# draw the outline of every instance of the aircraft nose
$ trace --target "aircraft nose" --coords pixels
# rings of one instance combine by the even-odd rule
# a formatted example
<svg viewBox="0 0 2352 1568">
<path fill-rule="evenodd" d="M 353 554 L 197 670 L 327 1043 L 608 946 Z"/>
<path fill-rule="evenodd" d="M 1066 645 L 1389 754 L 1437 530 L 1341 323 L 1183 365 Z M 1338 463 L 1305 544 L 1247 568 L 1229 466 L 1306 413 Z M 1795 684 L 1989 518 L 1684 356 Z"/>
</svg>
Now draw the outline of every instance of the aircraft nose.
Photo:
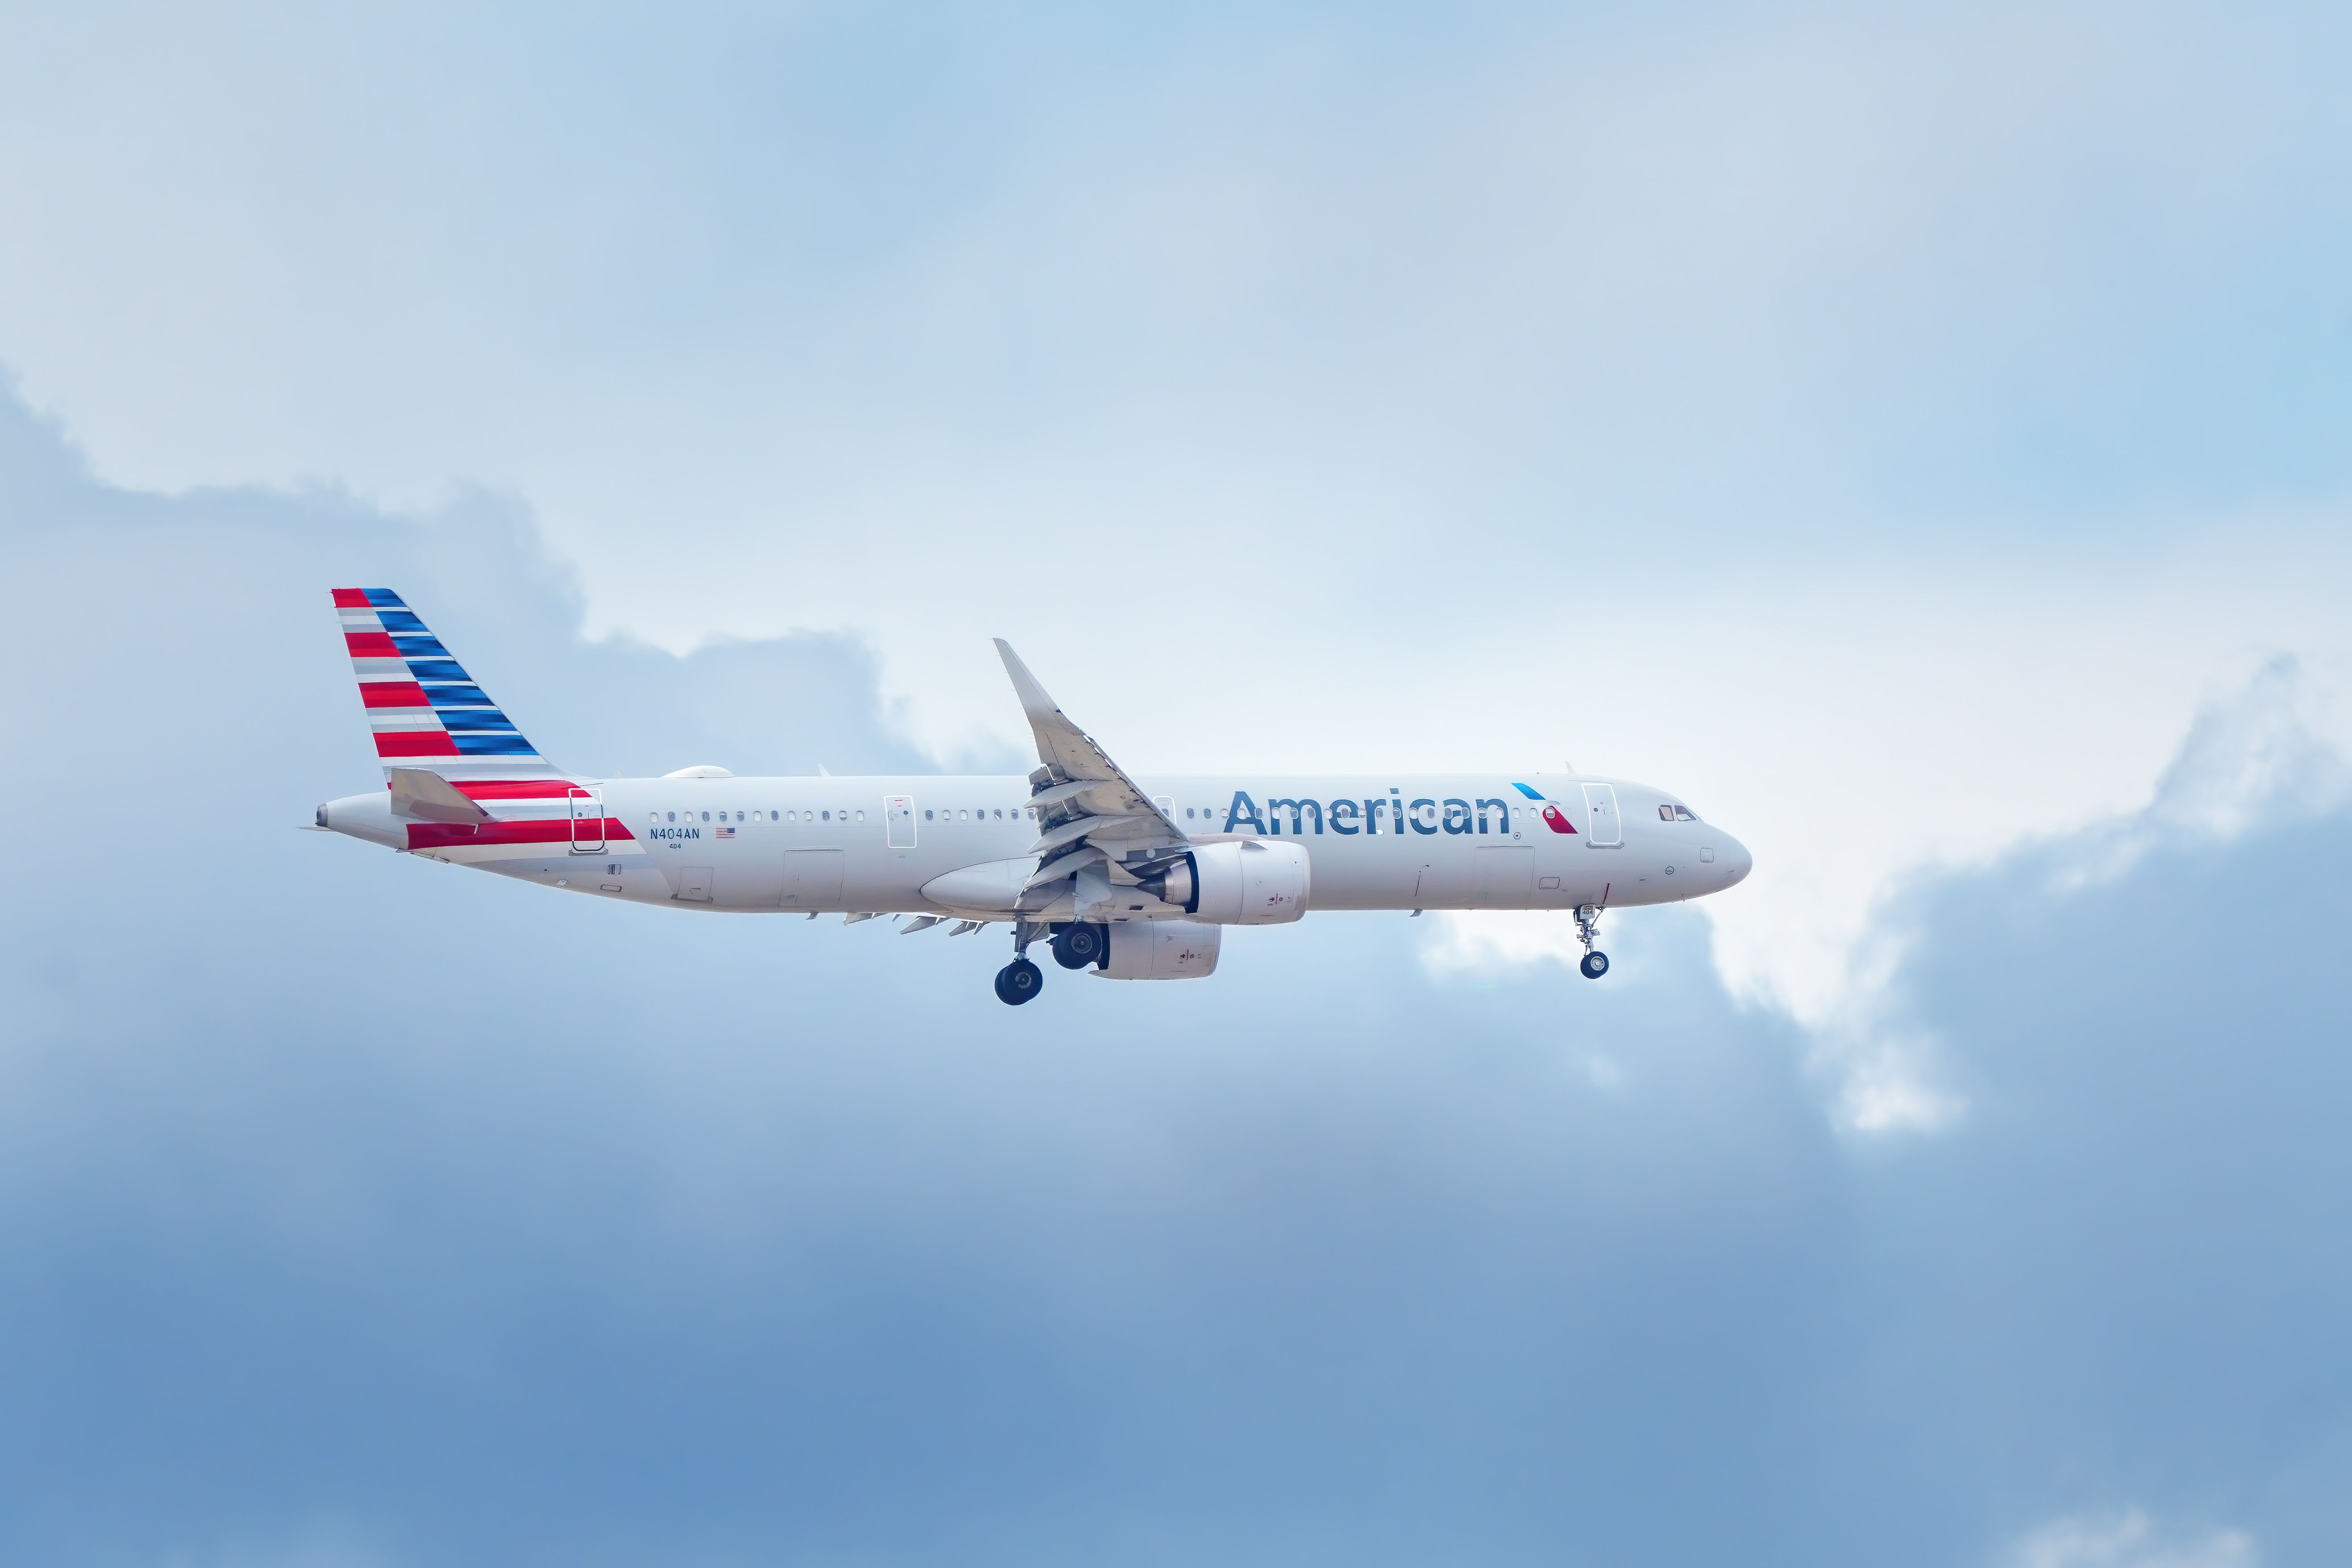
<svg viewBox="0 0 2352 1568">
<path fill-rule="evenodd" d="M 1724 885 L 1727 887 L 1738 884 L 1748 875 L 1753 866 L 1752 855 L 1745 846 L 1736 839 L 1728 839 L 1720 854 L 1720 860 L 1724 868 Z"/>
</svg>

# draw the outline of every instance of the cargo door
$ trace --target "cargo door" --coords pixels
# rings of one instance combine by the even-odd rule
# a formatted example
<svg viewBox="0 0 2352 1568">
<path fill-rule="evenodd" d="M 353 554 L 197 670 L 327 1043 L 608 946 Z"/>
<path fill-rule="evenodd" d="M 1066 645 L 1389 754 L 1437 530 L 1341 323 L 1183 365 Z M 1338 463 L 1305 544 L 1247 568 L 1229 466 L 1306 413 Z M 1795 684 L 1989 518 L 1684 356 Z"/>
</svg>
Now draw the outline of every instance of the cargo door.
<svg viewBox="0 0 2352 1568">
<path fill-rule="evenodd" d="M 839 907 L 844 881 L 845 851 L 836 850 L 793 850 L 784 855 L 784 880 L 782 907 L 817 910 Z"/>
<path fill-rule="evenodd" d="M 1531 904 L 1535 850 L 1530 847 L 1479 847 L 1473 851 L 1475 876 L 1472 907 L 1492 909 L 1527 908 Z"/>
<path fill-rule="evenodd" d="M 683 867 L 677 872 L 677 890 L 674 895 L 675 900 L 708 903 L 712 901 L 713 868 L 707 867 Z"/>
</svg>

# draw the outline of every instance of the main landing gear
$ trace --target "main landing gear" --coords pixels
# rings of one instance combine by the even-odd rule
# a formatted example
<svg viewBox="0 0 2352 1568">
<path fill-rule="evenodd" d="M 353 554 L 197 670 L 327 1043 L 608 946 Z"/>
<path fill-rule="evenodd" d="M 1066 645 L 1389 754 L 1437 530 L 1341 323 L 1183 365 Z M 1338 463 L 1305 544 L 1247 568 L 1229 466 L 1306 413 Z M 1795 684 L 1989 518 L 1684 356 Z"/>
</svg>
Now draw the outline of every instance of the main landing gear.
<svg viewBox="0 0 2352 1568">
<path fill-rule="evenodd" d="M 1016 921 L 1014 933 L 1015 953 L 1013 961 L 996 974 L 995 993 L 1002 1001 L 1016 1006 L 1032 999 L 1042 990 L 1043 973 L 1025 955 L 1031 942 L 1048 936 L 1048 926 L 1025 921 Z M 1065 969 L 1084 970 L 1102 963 L 1108 954 L 1108 927 L 1094 922 L 1073 922 L 1050 931 L 1050 946 L 1055 961 Z"/>
<path fill-rule="evenodd" d="M 1019 1005 L 1034 998 L 1042 990 L 1044 977 L 1041 969 L 1025 955 L 1031 942 L 1046 934 L 1047 927 L 1023 920 L 1015 920 L 1013 932 L 1014 954 L 1013 961 L 998 973 L 994 984 L 996 996 L 1007 1005 Z M 1057 936 L 1055 941 L 1056 958 L 1069 967 L 1067 959 L 1061 958 L 1061 944 Z"/>
<path fill-rule="evenodd" d="M 1075 922 L 1063 926 L 1053 937 L 1051 944 L 1055 960 L 1065 969 L 1082 970 L 1099 962 L 1105 954 L 1108 940 L 1107 926 L 1089 922 Z"/>
<path fill-rule="evenodd" d="M 1043 974 L 1039 967 L 1024 957 L 1017 957 L 999 972 L 994 982 L 995 994 L 1007 1005 L 1019 1005 L 1034 998 L 1042 991 Z"/>
<path fill-rule="evenodd" d="M 1609 971 L 1609 961 L 1606 954 L 1596 950 L 1597 930 L 1601 908 L 1591 905 L 1580 905 L 1574 911 L 1580 939 L 1586 952 L 1579 964 L 1580 972 L 1588 979 L 1598 980 Z"/>
</svg>

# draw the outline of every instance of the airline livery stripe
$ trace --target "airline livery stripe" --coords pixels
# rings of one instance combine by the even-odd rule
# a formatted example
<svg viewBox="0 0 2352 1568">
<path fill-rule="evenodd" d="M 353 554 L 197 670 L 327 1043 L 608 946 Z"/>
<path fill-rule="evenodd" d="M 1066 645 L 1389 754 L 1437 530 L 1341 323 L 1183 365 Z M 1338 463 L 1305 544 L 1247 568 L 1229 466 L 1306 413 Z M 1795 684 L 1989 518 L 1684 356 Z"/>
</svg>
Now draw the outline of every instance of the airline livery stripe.
<svg viewBox="0 0 2352 1568">
<path fill-rule="evenodd" d="M 457 742 L 444 731 L 436 729 L 431 731 L 388 731 L 377 733 L 374 738 L 379 757 L 418 757 L 423 756 L 453 757 L 460 755 Z"/>
<path fill-rule="evenodd" d="M 573 824 L 567 819 L 495 822 L 470 827 L 462 825 L 409 824 L 407 831 L 411 849 L 472 846 L 568 843 L 574 839 Z M 601 834 L 606 841 L 634 841 L 620 819 L 608 817 L 601 823 Z M 580 824 L 583 837 L 593 837 L 600 833 L 599 824 L 593 818 Z"/>
<path fill-rule="evenodd" d="M 422 687 L 414 681 L 362 682 L 360 687 L 364 706 L 370 709 L 428 709 L 434 705 Z"/>
<path fill-rule="evenodd" d="M 379 632 L 350 632 L 345 634 L 348 649 L 353 658 L 398 658 L 403 654 L 389 635 Z"/>
<path fill-rule="evenodd" d="M 478 800 L 562 798 L 587 793 L 567 780 L 555 779 L 516 781 L 488 781 L 459 784 L 456 786 L 471 799 Z"/>
</svg>

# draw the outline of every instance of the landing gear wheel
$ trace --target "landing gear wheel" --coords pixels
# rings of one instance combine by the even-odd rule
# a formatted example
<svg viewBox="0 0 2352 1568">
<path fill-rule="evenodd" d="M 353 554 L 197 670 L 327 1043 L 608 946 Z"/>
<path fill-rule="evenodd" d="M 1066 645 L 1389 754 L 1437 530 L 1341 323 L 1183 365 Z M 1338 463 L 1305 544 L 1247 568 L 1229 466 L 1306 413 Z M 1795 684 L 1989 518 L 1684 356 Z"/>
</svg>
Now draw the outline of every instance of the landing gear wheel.
<svg viewBox="0 0 2352 1568">
<path fill-rule="evenodd" d="M 1608 972 L 1609 961 L 1606 954 L 1596 950 L 1598 925 L 1604 906 L 1580 905 L 1573 911 L 1578 929 L 1579 938 L 1585 951 L 1579 966 L 1581 973 L 1588 979 L 1597 980 Z"/>
<path fill-rule="evenodd" d="M 1105 954 L 1108 940 L 1107 929 L 1097 924 L 1082 922 L 1068 924 L 1054 935 L 1051 945 L 1055 960 L 1065 969 L 1080 970 L 1095 963 Z"/>
<path fill-rule="evenodd" d="M 1007 1005 L 1019 1005 L 1034 998 L 1042 991 L 1042 971 L 1026 958 L 1017 958 L 998 973 L 994 982 L 995 994 Z"/>
</svg>

